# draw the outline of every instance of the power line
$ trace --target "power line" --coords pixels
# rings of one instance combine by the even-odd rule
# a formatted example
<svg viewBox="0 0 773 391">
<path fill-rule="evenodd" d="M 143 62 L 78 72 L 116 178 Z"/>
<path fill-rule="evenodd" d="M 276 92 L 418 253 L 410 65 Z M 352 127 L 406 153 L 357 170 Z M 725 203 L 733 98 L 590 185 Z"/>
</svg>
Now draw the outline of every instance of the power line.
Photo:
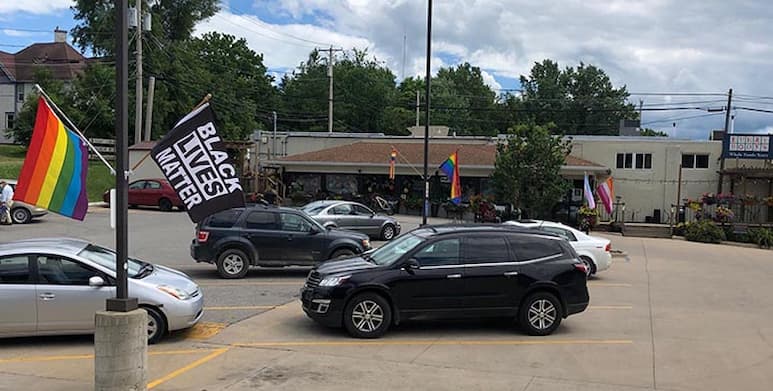
<svg viewBox="0 0 773 391">
<path fill-rule="evenodd" d="M 223 3 L 222 6 L 229 10 L 233 14 L 237 16 L 241 17 L 266 30 L 270 31 L 276 34 L 281 35 L 301 41 L 318 45 L 328 46 L 332 46 L 332 43 L 321 42 L 307 39 L 290 34 L 275 30 L 267 24 L 263 22 L 258 18 L 254 19 L 245 17 L 242 15 L 246 13 L 228 4 Z M 233 11 L 239 12 L 240 14 L 234 13 Z"/>
</svg>

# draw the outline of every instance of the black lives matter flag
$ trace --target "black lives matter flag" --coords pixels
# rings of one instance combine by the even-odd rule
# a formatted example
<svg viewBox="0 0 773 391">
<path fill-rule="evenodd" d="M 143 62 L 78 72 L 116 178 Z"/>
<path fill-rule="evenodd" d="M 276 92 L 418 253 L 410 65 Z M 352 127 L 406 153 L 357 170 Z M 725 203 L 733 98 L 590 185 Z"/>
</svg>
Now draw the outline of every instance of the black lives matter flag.
<svg viewBox="0 0 773 391">
<path fill-rule="evenodd" d="M 185 116 L 151 151 L 152 157 L 158 165 L 185 205 L 192 221 L 197 223 L 206 217 L 217 212 L 235 207 L 244 207 L 244 195 L 234 165 L 217 133 L 214 123 L 214 114 L 208 102 Z"/>
</svg>

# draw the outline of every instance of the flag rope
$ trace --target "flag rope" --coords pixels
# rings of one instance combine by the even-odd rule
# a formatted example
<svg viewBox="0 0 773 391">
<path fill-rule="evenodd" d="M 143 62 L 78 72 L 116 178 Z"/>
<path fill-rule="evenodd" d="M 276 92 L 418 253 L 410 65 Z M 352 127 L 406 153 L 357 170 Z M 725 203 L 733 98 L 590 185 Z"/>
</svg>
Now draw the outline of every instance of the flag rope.
<svg viewBox="0 0 773 391">
<path fill-rule="evenodd" d="M 415 166 L 414 166 L 403 156 L 399 150 L 400 149 L 395 148 L 394 145 L 389 145 L 397 152 L 397 156 L 401 158 L 408 166 L 416 172 L 418 176 L 422 178 L 424 177 L 422 173 L 418 171 Z"/>
<path fill-rule="evenodd" d="M 110 170 L 112 175 L 116 175 L 114 167 L 108 163 L 104 157 L 83 134 L 66 115 L 56 104 L 48 95 L 42 88 L 39 84 L 35 84 L 34 86 L 43 96 L 50 105 L 61 115 L 63 119 L 67 121 L 69 126 L 71 127 L 74 132 L 76 132 L 81 139 L 100 159 Z"/>
</svg>

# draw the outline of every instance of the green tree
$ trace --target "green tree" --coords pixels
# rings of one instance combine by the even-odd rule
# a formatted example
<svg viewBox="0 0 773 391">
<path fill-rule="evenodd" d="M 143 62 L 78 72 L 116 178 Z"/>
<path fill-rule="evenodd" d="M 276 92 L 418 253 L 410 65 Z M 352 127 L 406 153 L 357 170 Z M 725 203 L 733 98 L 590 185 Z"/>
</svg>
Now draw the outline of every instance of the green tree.
<svg viewBox="0 0 773 391">
<path fill-rule="evenodd" d="M 560 70 L 557 63 L 550 60 L 545 60 L 540 63 L 536 63 L 532 68 L 529 76 L 521 76 L 520 80 L 523 90 L 519 107 L 514 109 L 524 112 L 521 123 L 533 123 L 539 125 L 556 124 L 559 130 L 565 134 L 589 134 L 612 135 L 617 133 L 619 121 L 623 119 L 637 119 L 638 115 L 634 106 L 625 102 L 629 95 L 625 86 L 615 89 L 605 71 L 597 67 L 581 63 L 576 68 L 570 67 Z"/>
<path fill-rule="evenodd" d="M 491 177 L 494 188 L 498 198 L 528 212 L 529 217 L 548 217 L 552 209 L 568 189 L 568 183 L 559 173 L 571 148 L 569 142 L 556 135 L 552 126 L 528 125 L 519 125 L 509 130 L 507 141 L 498 145 L 494 171 Z"/>
<path fill-rule="evenodd" d="M 668 134 L 662 131 L 655 130 L 650 128 L 643 128 L 640 133 L 641 136 L 656 137 L 668 137 Z"/>
<path fill-rule="evenodd" d="M 27 95 L 21 110 L 16 118 L 13 128 L 6 130 L 6 134 L 13 139 L 16 144 L 28 146 L 30 142 L 38 106 L 38 93 Z M 65 93 L 65 86 L 63 82 L 54 78 L 52 72 L 47 68 L 41 67 L 34 72 L 33 79 L 34 83 L 39 84 L 42 88 L 60 108 L 66 112 L 70 112 L 68 103 L 63 100 Z"/>
<path fill-rule="evenodd" d="M 400 124 L 407 116 L 407 112 L 394 106 L 398 96 L 395 84 L 395 76 L 392 71 L 376 59 L 369 56 L 367 51 L 355 50 L 339 56 L 334 65 L 334 129 L 347 131 L 362 132 L 382 131 L 391 134 L 403 134 Z M 315 50 L 304 63 L 300 64 L 294 73 L 283 78 L 279 86 L 281 102 L 278 122 L 283 129 L 291 130 L 322 131 L 327 129 L 328 94 L 327 59 Z"/>
</svg>

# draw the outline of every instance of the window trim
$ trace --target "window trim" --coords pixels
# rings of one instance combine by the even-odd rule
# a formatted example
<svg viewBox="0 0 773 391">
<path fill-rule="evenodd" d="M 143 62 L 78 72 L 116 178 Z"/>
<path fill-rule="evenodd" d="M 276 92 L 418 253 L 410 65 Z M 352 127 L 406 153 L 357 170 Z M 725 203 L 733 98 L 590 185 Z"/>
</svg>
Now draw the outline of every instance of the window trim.
<svg viewBox="0 0 773 391">
<path fill-rule="evenodd" d="M 615 158 L 616 162 L 614 167 L 619 170 L 653 170 L 653 152 L 626 152 L 617 152 Z M 619 163 L 618 158 L 619 155 L 623 155 L 623 167 L 619 167 L 617 163 Z M 631 155 L 631 167 L 626 167 L 627 159 L 626 160 L 627 155 Z M 637 162 L 640 155 L 641 157 L 642 168 L 637 168 Z M 647 157 L 649 154 L 649 167 L 647 167 Z"/>
<path fill-rule="evenodd" d="M 682 153 L 682 169 L 699 170 L 708 170 L 710 167 L 710 161 L 711 153 Z M 698 167 L 698 156 L 706 156 L 706 167 Z M 689 167 L 684 165 L 684 156 L 692 156 L 692 166 Z"/>
<path fill-rule="evenodd" d="M 461 236 L 455 236 L 457 235 L 449 237 L 441 237 L 435 240 L 430 241 L 426 241 L 421 244 L 420 248 L 414 249 L 411 251 L 409 257 L 405 259 L 415 259 L 415 256 L 426 248 L 435 244 L 442 241 L 449 240 L 458 240 L 458 256 L 456 264 L 442 265 L 423 266 L 419 263 L 420 267 L 418 268 L 421 270 L 432 270 L 432 268 L 456 268 L 461 267 L 462 263 L 463 255 L 462 251 L 464 238 Z"/>
<path fill-rule="evenodd" d="M 94 276 L 100 276 L 105 282 L 105 286 L 115 286 L 115 280 L 108 274 L 98 268 L 80 260 L 75 259 L 71 257 L 63 255 L 50 253 L 37 253 L 31 254 L 31 258 L 35 258 L 33 262 L 35 270 L 35 284 L 42 285 L 76 287 L 89 287 L 88 280 L 86 284 L 56 284 L 45 281 L 43 281 L 40 272 L 39 257 L 57 257 L 61 260 L 73 262 L 83 266 L 86 268 L 91 270 L 95 273 Z"/>
<path fill-rule="evenodd" d="M 26 257 L 27 259 L 28 277 L 26 282 L 21 282 L 7 283 L 0 281 L 0 286 L 15 285 L 32 285 L 37 284 L 37 265 L 36 258 L 34 254 L 29 254 L 25 253 L 23 254 L 11 254 L 4 256 L 0 257 L 0 259 L 20 257 Z M 33 263 L 32 258 L 35 257 L 35 261 Z"/>
<path fill-rule="evenodd" d="M 246 230 L 271 231 L 281 231 L 281 221 L 277 219 L 277 213 L 269 211 L 261 210 L 250 210 L 245 213 L 243 218 L 239 227 Z M 274 227 L 272 229 L 258 228 L 254 228 L 248 227 L 248 220 L 253 213 L 262 213 L 272 215 Z M 238 226 L 235 223 L 232 228 Z"/>
</svg>

